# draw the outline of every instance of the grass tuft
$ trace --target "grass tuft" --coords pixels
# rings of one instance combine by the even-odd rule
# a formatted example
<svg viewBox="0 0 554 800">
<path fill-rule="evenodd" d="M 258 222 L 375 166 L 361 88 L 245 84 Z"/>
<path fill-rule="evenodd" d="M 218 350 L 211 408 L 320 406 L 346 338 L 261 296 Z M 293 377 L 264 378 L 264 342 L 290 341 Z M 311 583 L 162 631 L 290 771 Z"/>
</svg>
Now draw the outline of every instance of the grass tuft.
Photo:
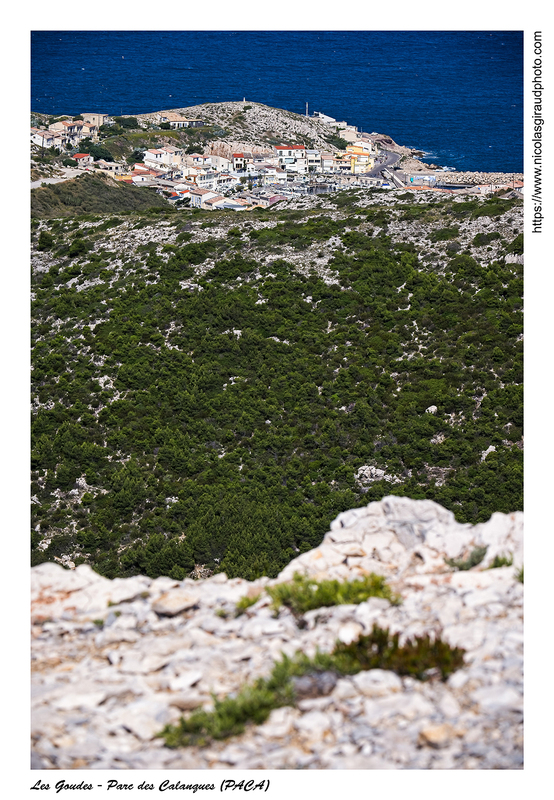
<svg viewBox="0 0 554 800">
<path fill-rule="evenodd" d="M 511 566 L 513 563 L 513 557 L 510 553 L 506 556 L 500 555 L 496 555 L 490 565 L 487 569 L 491 569 L 500 568 L 506 566 Z"/>
<path fill-rule="evenodd" d="M 248 723 L 263 724 L 273 709 L 296 703 L 293 678 L 316 673 L 332 672 L 338 675 L 350 675 L 365 670 L 380 668 L 392 670 L 399 675 L 409 675 L 423 682 L 439 672 L 442 680 L 464 665 L 464 649 L 453 648 L 438 637 L 433 639 L 428 635 L 409 639 L 401 647 L 398 635 L 374 625 L 371 633 L 348 645 L 338 642 L 330 655 L 319 652 L 312 658 L 301 652 L 290 658 L 285 655 L 274 666 L 270 678 L 260 678 L 242 688 L 236 696 L 228 696 L 222 700 L 214 699 L 214 711 L 197 710 L 186 719 L 182 718 L 177 725 L 167 725 L 157 736 L 164 738 L 167 746 L 172 748 L 194 745 L 205 746 L 211 739 L 222 739 L 242 733 Z"/>
<path fill-rule="evenodd" d="M 447 565 L 457 570 L 468 570 L 482 562 L 488 548 L 489 547 L 485 546 L 483 547 L 478 547 L 474 549 L 466 560 L 460 559 L 450 559 L 446 558 L 445 561 Z"/>
<path fill-rule="evenodd" d="M 261 592 L 251 597 L 246 595 L 239 599 L 240 600 L 236 603 L 235 612 L 235 616 L 237 617 L 243 614 L 247 609 L 255 604 L 258 600 L 261 595 Z"/>
</svg>

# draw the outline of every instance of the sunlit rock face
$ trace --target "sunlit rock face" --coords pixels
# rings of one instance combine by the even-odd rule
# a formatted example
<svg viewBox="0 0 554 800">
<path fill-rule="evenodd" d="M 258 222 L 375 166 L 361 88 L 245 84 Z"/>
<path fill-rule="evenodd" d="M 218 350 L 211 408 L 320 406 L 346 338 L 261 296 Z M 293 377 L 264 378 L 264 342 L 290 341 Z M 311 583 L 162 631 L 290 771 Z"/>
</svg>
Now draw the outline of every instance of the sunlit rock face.
<svg viewBox="0 0 554 800">
<path fill-rule="evenodd" d="M 522 619 L 523 583 L 518 578 L 523 562 L 523 514 L 494 514 L 488 522 L 473 526 L 456 522 L 452 513 L 431 501 L 391 496 L 337 516 L 319 547 L 297 557 L 275 579 L 261 578 L 251 582 L 218 574 L 205 580 L 135 577 L 108 581 L 83 564 L 71 571 L 49 562 L 31 570 L 32 646 L 32 767 L 38 769 L 300 769 L 522 769 Z M 281 654 L 330 652 L 337 641 L 348 643 L 371 631 L 374 624 L 401 633 L 401 641 L 428 633 L 465 650 L 465 663 L 444 682 L 433 676 L 426 683 L 377 668 L 346 677 L 327 672 L 297 680 L 296 705 L 275 709 L 263 725 L 250 725 L 242 735 L 201 748 L 169 749 L 155 734 L 197 708 L 213 709 L 213 697 L 222 698 L 257 678 L 268 675 Z M 265 589 L 301 574 L 321 580 L 331 578 L 351 581 L 373 572 L 385 575 L 401 604 L 374 597 L 358 604 L 324 607 L 296 617 L 283 606 L 276 616 Z M 236 603 L 247 595 L 255 602 L 237 617 Z M 474 552 L 484 553 L 480 562 L 466 570 Z"/>
</svg>

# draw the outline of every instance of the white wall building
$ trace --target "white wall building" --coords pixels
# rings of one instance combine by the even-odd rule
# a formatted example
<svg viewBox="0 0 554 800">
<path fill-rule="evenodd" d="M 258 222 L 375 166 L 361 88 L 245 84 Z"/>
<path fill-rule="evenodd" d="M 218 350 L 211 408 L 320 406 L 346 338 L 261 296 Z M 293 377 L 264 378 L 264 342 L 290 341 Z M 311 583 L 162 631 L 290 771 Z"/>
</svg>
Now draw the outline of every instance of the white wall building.
<svg viewBox="0 0 554 800">
<path fill-rule="evenodd" d="M 163 148 L 146 150 L 144 154 L 144 164 L 149 168 L 164 169 L 164 170 L 180 168 L 182 163 L 182 150 L 171 146 L 168 146 Z"/>
</svg>

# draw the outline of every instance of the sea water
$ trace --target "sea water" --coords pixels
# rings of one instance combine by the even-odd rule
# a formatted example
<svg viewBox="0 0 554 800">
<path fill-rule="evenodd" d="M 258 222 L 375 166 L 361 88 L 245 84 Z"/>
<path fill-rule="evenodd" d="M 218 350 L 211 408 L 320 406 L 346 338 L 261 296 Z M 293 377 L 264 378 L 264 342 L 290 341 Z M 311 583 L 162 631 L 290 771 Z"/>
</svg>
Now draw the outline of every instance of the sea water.
<svg viewBox="0 0 554 800">
<path fill-rule="evenodd" d="M 303 114 L 320 111 L 365 131 L 389 134 L 397 143 L 422 150 L 428 162 L 461 170 L 523 172 L 523 33 L 519 31 L 61 31 L 35 31 L 31 33 L 31 109 L 36 112 L 73 115 L 84 112 L 130 115 L 213 102 L 247 100 Z"/>
</svg>

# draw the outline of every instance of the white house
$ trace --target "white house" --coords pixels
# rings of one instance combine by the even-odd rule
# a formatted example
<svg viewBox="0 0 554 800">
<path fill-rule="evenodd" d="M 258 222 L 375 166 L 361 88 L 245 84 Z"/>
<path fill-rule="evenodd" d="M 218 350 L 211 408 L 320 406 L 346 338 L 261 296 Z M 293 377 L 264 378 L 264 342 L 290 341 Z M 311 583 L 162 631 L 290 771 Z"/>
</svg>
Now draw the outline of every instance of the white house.
<svg viewBox="0 0 554 800">
<path fill-rule="evenodd" d="M 336 119 L 332 117 L 321 112 L 314 112 L 312 116 L 317 119 L 328 124 L 336 122 Z"/>
<path fill-rule="evenodd" d="M 321 156 L 320 151 L 316 150 L 306 150 L 306 156 L 308 171 L 313 172 L 318 171 L 321 167 Z"/>
<path fill-rule="evenodd" d="M 226 198 L 221 195 L 215 195 L 211 197 L 204 201 L 203 206 L 208 210 L 215 210 L 219 208 L 222 208 L 226 200 Z"/>
<path fill-rule="evenodd" d="M 156 121 L 160 123 L 169 123 L 171 129 L 188 128 L 188 120 L 178 113 L 168 111 L 166 112 L 160 112 L 155 115 Z"/>
<path fill-rule="evenodd" d="M 232 169 L 235 171 L 242 171 L 246 170 L 248 164 L 253 164 L 254 160 L 252 153 L 246 152 L 239 153 L 232 153 Z"/>
<path fill-rule="evenodd" d="M 212 167 L 217 171 L 226 171 L 232 169 L 232 161 L 229 159 L 218 155 L 210 154 L 210 162 Z"/>
<path fill-rule="evenodd" d="M 127 172 L 127 166 L 123 164 L 115 162 L 109 162 L 102 159 L 100 159 L 94 163 L 94 166 L 105 171 L 117 174 L 121 174 Z"/>
<path fill-rule="evenodd" d="M 65 142 L 65 138 L 62 134 L 55 132 L 33 128 L 31 128 L 31 142 L 40 147 L 49 148 L 54 147 L 60 151 L 64 149 Z"/>
<path fill-rule="evenodd" d="M 283 145 L 274 147 L 279 160 L 279 166 L 287 171 L 300 172 L 307 172 L 307 163 L 306 148 L 302 145 Z"/>
<path fill-rule="evenodd" d="M 87 123 L 79 120 L 76 121 L 63 120 L 49 125 L 49 130 L 61 133 L 73 145 L 78 144 L 83 138 L 94 138 L 97 134 L 97 127 L 91 123 Z"/>
<path fill-rule="evenodd" d="M 334 157 L 333 153 L 327 152 L 321 152 L 320 156 L 321 162 L 321 170 L 324 172 L 330 172 L 333 170 L 334 162 Z"/>
<path fill-rule="evenodd" d="M 144 164 L 149 168 L 153 168 L 166 170 L 179 168 L 182 163 L 182 150 L 171 146 L 167 146 L 162 148 L 146 150 L 144 154 Z"/>
<path fill-rule="evenodd" d="M 215 189 L 218 183 L 219 174 L 215 172 L 207 170 L 198 170 L 195 178 L 195 182 L 198 187 L 202 189 Z"/>
<path fill-rule="evenodd" d="M 76 161 L 78 168 L 86 168 L 94 163 L 94 159 L 92 155 L 84 153 L 77 153 L 71 157 Z"/>
<path fill-rule="evenodd" d="M 209 191 L 208 189 L 197 188 L 190 191 L 190 203 L 191 207 L 200 208 L 204 208 L 206 200 L 209 200 L 210 198 L 218 196 L 216 192 Z"/>
</svg>

